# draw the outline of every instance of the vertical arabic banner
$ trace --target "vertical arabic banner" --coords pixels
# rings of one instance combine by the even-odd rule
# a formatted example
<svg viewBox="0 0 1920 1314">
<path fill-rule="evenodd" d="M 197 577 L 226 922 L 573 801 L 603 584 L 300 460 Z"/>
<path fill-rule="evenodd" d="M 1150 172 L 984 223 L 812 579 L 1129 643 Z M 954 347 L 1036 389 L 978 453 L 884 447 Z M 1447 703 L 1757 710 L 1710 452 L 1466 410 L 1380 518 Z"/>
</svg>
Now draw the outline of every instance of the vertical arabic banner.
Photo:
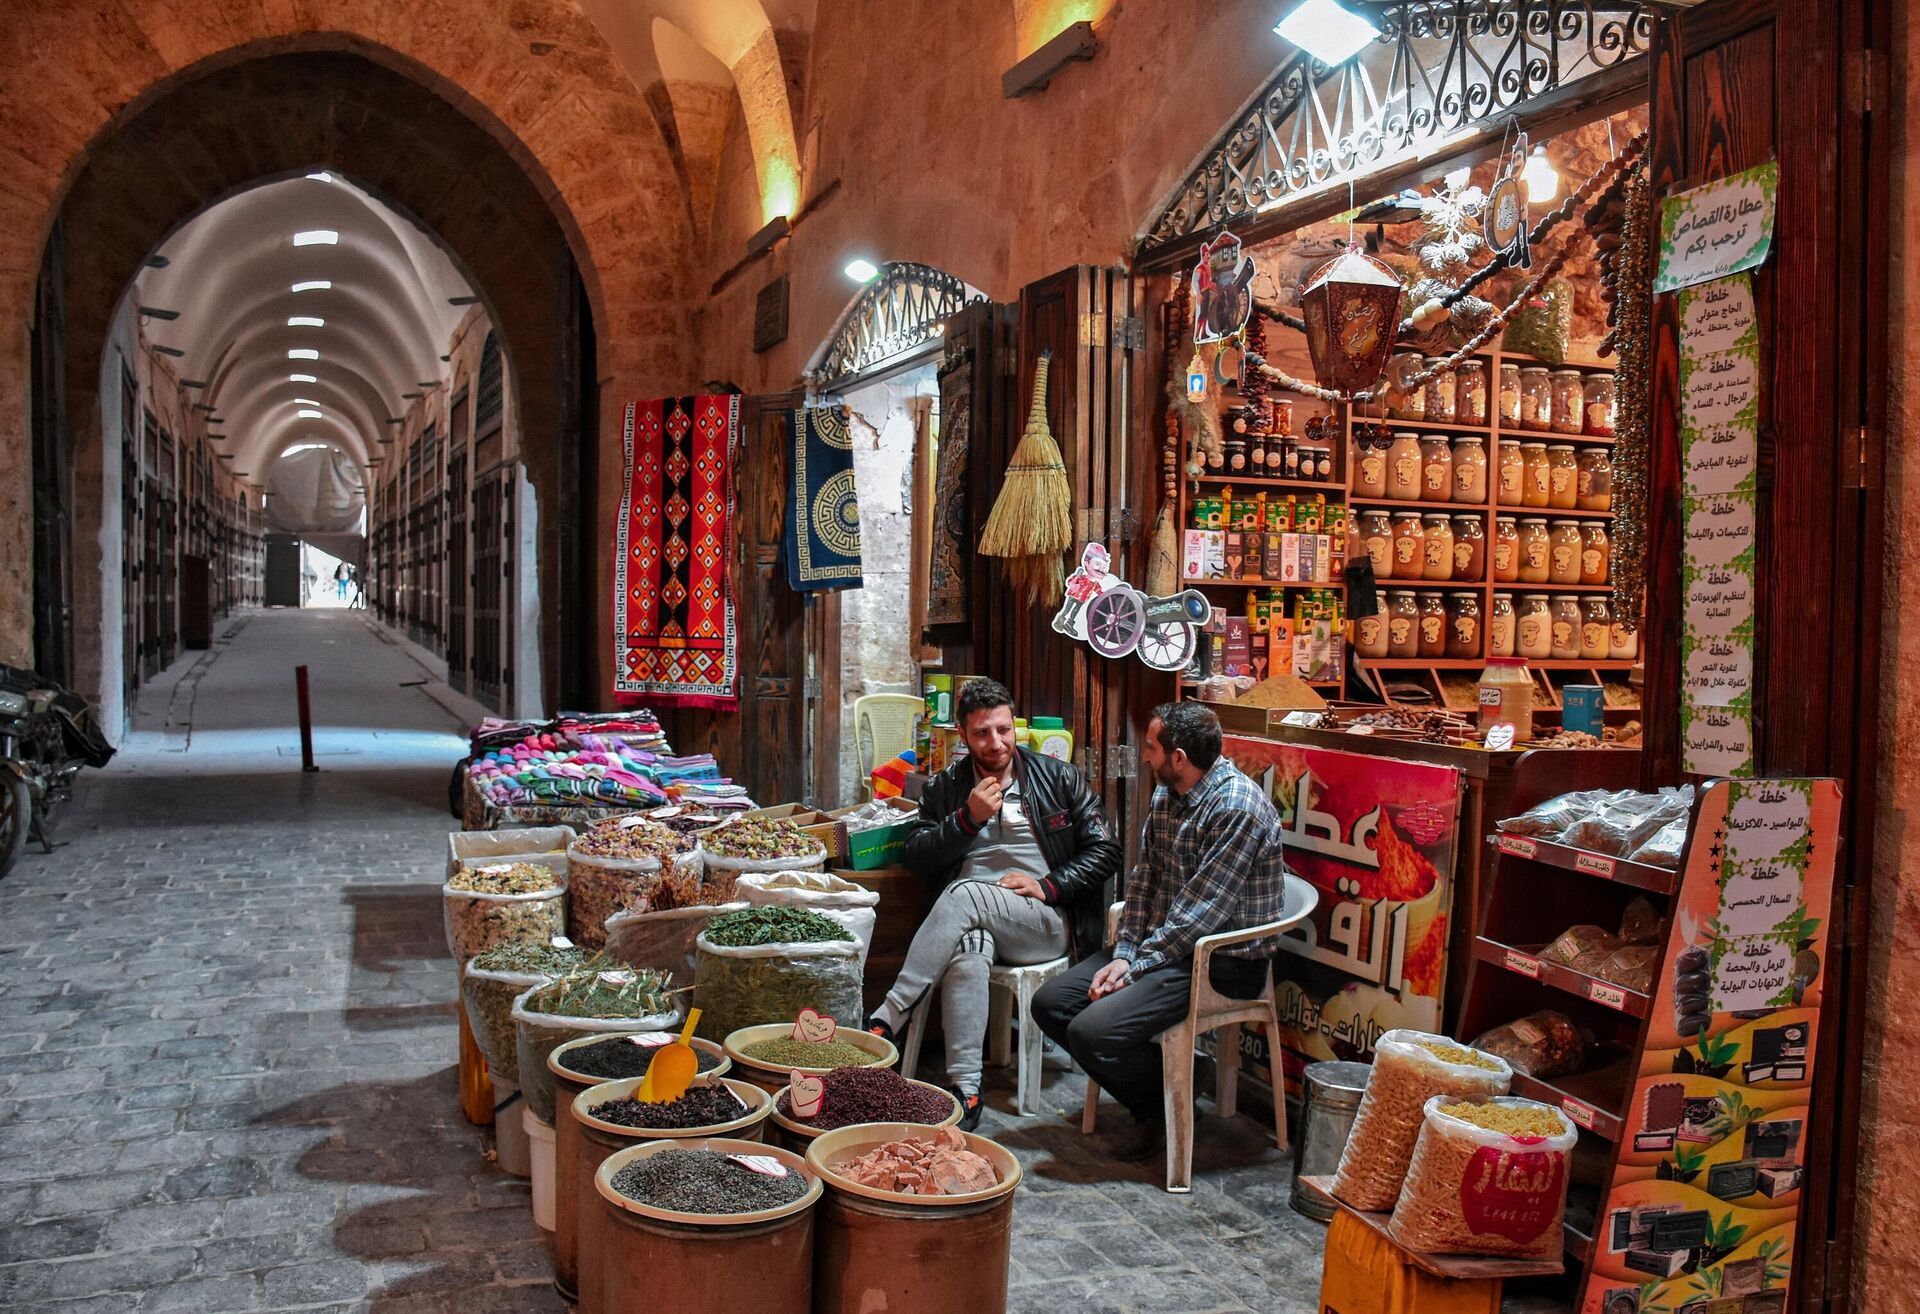
<svg viewBox="0 0 1920 1314">
<path fill-rule="evenodd" d="M 1624 1114 L 1617 1165 L 1596 1222 L 1581 1314 L 1781 1314 L 1788 1308 L 1812 1099 L 1812 1079 L 1826 956 L 1841 791 L 1832 778 L 1715 782 L 1701 800 L 1641 1058 Z"/>
<path fill-rule="evenodd" d="M 1460 773 L 1451 768 L 1230 735 L 1224 749 L 1238 767 L 1268 790 L 1285 826 L 1286 863 L 1320 893 L 1310 923 L 1281 942 L 1292 953 L 1277 964 L 1279 1007 L 1287 1052 L 1282 1057 L 1287 1090 L 1296 1095 L 1305 1064 L 1326 1059 L 1370 1060 L 1377 1036 L 1399 1026 L 1435 1031 L 1440 1023 L 1462 783 Z M 1246 1050 L 1256 1064 L 1266 1059 L 1261 1045 Z"/>
</svg>

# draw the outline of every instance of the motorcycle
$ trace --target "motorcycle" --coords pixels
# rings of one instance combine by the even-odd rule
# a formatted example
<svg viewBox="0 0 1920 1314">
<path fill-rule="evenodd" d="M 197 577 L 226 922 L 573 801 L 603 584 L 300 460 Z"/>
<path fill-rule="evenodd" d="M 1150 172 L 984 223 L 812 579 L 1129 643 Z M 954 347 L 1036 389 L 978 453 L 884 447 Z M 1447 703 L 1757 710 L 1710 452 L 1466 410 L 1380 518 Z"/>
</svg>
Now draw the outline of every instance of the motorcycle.
<svg viewBox="0 0 1920 1314">
<path fill-rule="evenodd" d="M 53 811 L 70 797 L 73 780 L 84 766 L 105 766 L 115 753 L 93 720 L 85 700 L 30 670 L 0 664 L 0 879 L 9 873 L 30 839 L 37 839 L 48 854 L 53 851 L 47 828 Z"/>
</svg>

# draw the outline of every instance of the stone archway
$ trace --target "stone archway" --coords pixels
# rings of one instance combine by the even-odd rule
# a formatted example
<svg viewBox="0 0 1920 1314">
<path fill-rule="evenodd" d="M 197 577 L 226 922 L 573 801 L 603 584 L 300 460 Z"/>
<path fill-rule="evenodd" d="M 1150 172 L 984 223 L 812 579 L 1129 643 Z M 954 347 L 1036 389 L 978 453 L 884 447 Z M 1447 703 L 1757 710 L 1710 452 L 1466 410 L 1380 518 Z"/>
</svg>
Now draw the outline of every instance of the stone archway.
<svg viewBox="0 0 1920 1314">
<path fill-rule="evenodd" d="M 355 49 L 270 53 L 182 78 L 112 128 L 91 150 L 60 210 L 66 337 L 66 387 L 77 521 L 74 547 L 76 682 L 88 694 L 101 687 L 99 627 L 104 621 L 99 536 L 102 444 L 95 380 L 117 302 L 128 282 L 169 232 L 212 203 L 262 180 L 324 167 L 351 176 L 435 237 L 486 301 L 514 372 L 527 467 L 539 501 L 541 597 L 559 601 L 554 617 L 593 610 L 591 536 L 596 459 L 590 439 L 597 382 L 582 371 L 592 358 L 591 265 L 579 267 L 545 176 L 538 176 L 435 88 Z M 556 621 L 541 638 L 550 704 L 576 697 L 591 678 L 590 635 Z"/>
</svg>

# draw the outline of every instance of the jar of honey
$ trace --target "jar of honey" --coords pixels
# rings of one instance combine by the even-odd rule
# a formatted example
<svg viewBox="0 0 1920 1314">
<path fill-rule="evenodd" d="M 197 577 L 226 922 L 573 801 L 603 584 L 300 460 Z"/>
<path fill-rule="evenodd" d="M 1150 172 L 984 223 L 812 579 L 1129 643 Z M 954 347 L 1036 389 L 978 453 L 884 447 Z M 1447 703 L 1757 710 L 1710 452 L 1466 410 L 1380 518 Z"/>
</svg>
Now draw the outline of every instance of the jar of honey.
<svg viewBox="0 0 1920 1314">
<path fill-rule="evenodd" d="M 1552 429 L 1552 387 L 1549 371 L 1544 367 L 1528 367 L 1519 369 L 1520 399 L 1519 427 L 1534 431 L 1548 431 Z"/>
<path fill-rule="evenodd" d="M 1581 582 L 1583 546 L 1583 537 L 1579 523 L 1573 520 L 1554 520 L 1549 531 L 1549 582 L 1556 584 L 1577 584 Z"/>
<path fill-rule="evenodd" d="M 1422 482 L 1422 446 L 1418 435 L 1405 431 L 1394 433 L 1388 454 L 1386 496 L 1391 499 L 1411 501 L 1420 499 Z"/>
<path fill-rule="evenodd" d="M 1428 580 L 1444 581 L 1452 579 L 1454 539 L 1451 523 L 1446 515 L 1437 513 L 1423 516 L 1423 539 L 1422 576 Z"/>
<path fill-rule="evenodd" d="M 1360 533 L 1366 551 L 1371 559 L 1376 579 L 1387 580 L 1393 577 L 1394 546 L 1394 531 L 1389 513 L 1380 509 L 1369 509 L 1362 512 L 1359 523 Z"/>
<path fill-rule="evenodd" d="M 1395 591 L 1389 595 L 1388 621 L 1389 655 L 1394 658 L 1410 658 L 1419 656 L 1419 607 L 1413 591 Z"/>
<path fill-rule="evenodd" d="M 1584 417 L 1584 391 L 1581 372 L 1576 369 L 1560 369 L 1551 374 L 1552 396 L 1552 408 L 1551 425 L 1554 432 L 1577 434 L 1582 432 Z"/>
<path fill-rule="evenodd" d="M 1522 486 L 1522 504 L 1528 507 L 1545 508 L 1551 505 L 1552 474 L 1546 444 L 1539 442 L 1528 442 L 1521 445 L 1524 463 L 1524 472 Z"/>
<path fill-rule="evenodd" d="M 1460 591 L 1448 595 L 1445 601 L 1447 614 L 1446 657 L 1453 659 L 1478 658 L 1481 654 L 1481 611 L 1479 597 L 1470 591 Z"/>
<path fill-rule="evenodd" d="M 1455 422 L 1466 424 L 1485 424 L 1488 419 L 1488 387 L 1485 363 L 1477 359 L 1467 359 L 1455 369 Z"/>
<path fill-rule="evenodd" d="M 1446 656 L 1446 637 L 1447 615 L 1442 593 L 1436 592 L 1421 592 L 1418 596 L 1418 656 L 1422 658 L 1440 658 Z"/>
<path fill-rule="evenodd" d="M 1525 504 L 1525 457 L 1521 444 L 1503 440 L 1498 444 L 1497 489 L 1497 503 L 1504 506 L 1520 506 Z"/>
<path fill-rule="evenodd" d="M 1520 579 L 1520 553 L 1518 524 L 1512 517 L 1498 516 L 1495 521 L 1491 551 L 1493 579 L 1498 582 L 1514 582 Z"/>
<path fill-rule="evenodd" d="M 1578 598 L 1564 595 L 1552 598 L 1550 616 L 1550 651 L 1554 660 L 1571 660 L 1580 657 L 1581 616 Z"/>
<path fill-rule="evenodd" d="M 1519 557 L 1518 580 L 1530 583 L 1546 583 L 1550 577 L 1550 540 L 1546 519 L 1528 518 L 1520 521 L 1518 549 Z"/>
<path fill-rule="evenodd" d="M 1392 523 L 1393 537 L 1393 559 L 1392 578 L 1407 579 L 1422 578 L 1424 570 L 1424 528 L 1419 513 L 1412 511 L 1394 512 Z"/>
<path fill-rule="evenodd" d="M 1487 621 L 1488 647 L 1489 656 L 1513 657 L 1515 650 L 1515 615 L 1512 594 L 1496 593 L 1493 599 L 1490 615 Z"/>
<path fill-rule="evenodd" d="M 1603 596 L 1589 596 L 1581 600 L 1580 657 L 1584 660 L 1600 661 L 1609 659 L 1611 649 L 1611 620 L 1609 604 Z"/>
<path fill-rule="evenodd" d="M 1547 659 L 1552 653 L 1551 621 L 1547 595 L 1528 594 L 1521 597 L 1516 616 L 1516 654 L 1527 659 Z"/>
<path fill-rule="evenodd" d="M 1454 439 L 1452 446 L 1452 480 L 1451 501 L 1462 503 L 1482 505 L 1486 502 L 1488 462 L 1483 439 L 1477 436 L 1462 436 Z"/>
<path fill-rule="evenodd" d="M 1549 506 L 1558 509 L 1575 509 L 1577 502 L 1577 463 L 1573 446 L 1564 444 L 1555 444 L 1548 447 Z"/>
<path fill-rule="evenodd" d="M 1357 617 L 1354 623 L 1354 644 L 1356 652 L 1361 656 L 1375 658 L 1387 657 L 1389 651 L 1388 630 L 1388 613 L 1383 610 L 1372 615 Z"/>
<path fill-rule="evenodd" d="M 1499 372 L 1498 414 L 1503 427 L 1517 426 L 1521 423 L 1522 409 L 1522 394 L 1519 365 L 1507 363 L 1501 365 Z"/>
<path fill-rule="evenodd" d="M 1445 436 L 1428 436 L 1421 438 L 1422 479 L 1421 499 L 1429 501 L 1446 501 L 1450 498 L 1454 474 L 1452 449 Z"/>
<path fill-rule="evenodd" d="M 1457 515 L 1452 518 L 1454 559 L 1453 580 L 1477 582 L 1485 578 L 1486 539 L 1480 517 L 1476 515 Z"/>
<path fill-rule="evenodd" d="M 1610 576 L 1610 541 L 1605 521 L 1581 521 L 1582 544 L 1579 582 L 1586 585 L 1607 584 Z"/>
<path fill-rule="evenodd" d="M 1610 451 L 1604 447 L 1591 447 L 1581 450 L 1577 457 L 1576 486 L 1576 507 L 1586 511 L 1611 511 L 1613 469 Z"/>
<path fill-rule="evenodd" d="M 1590 436 L 1613 436 L 1615 432 L 1615 376 L 1611 373 L 1594 373 L 1583 379 L 1583 432 Z"/>
<path fill-rule="evenodd" d="M 1386 444 L 1376 440 L 1368 429 L 1356 429 L 1353 445 L 1354 496 L 1362 498 L 1381 498 L 1386 495 L 1388 458 Z"/>
<path fill-rule="evenodd" d="M 1531 739 L 1535 688 L 1532 677 L 1522 662 L 1501 654 L 1493 654 L 1479 680 L 1477 690 L 1478 722 L 1482 737 L 1495 726 L 1504 724 L 1512 727 L 1514 742 L 1518 744 Z"/>
</svg>

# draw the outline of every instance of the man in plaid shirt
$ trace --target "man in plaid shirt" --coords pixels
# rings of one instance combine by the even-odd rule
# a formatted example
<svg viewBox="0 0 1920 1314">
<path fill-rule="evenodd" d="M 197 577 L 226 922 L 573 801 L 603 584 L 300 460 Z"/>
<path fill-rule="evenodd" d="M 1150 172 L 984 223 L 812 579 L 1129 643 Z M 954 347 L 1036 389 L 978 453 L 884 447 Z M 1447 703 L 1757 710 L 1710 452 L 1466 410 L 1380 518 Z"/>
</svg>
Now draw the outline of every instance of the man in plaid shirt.
<svg viewBox="0 0 1920 1314">
<path fill-rule="evenodd" d="M 1189 1006 L 1194 948 L 1201 937 L 1277 920 L 1283 915 L 1285 872 L 1280 818 L 1266 794 L 1221 754 L 1222 734 L 1215 714 L 1196 702 L 1157 707 L 1143 742 L 1143 759 L 1158 781 L 1145 829 L 1142 859 L 1127 880 L 1124 910 L 1111 960 L 1095 954 L 1039 990 L 1031 1010 L 1042 1031 L 1064 1046 L 1099 1085 L 1133 1113 L 1137 1129 L 1119 1157 L 1137 1163 L 1158 1155 L 1165 1137 L 1161 1059 L 1153 1037 L 1185 1016 Z M 1211 959 L 1211 984 L 1226 996 L 1251 999 L 1264 986 L 1268 961 L 1278 950 L 1277 936 L 1220 949 Z"/>
</svg>

